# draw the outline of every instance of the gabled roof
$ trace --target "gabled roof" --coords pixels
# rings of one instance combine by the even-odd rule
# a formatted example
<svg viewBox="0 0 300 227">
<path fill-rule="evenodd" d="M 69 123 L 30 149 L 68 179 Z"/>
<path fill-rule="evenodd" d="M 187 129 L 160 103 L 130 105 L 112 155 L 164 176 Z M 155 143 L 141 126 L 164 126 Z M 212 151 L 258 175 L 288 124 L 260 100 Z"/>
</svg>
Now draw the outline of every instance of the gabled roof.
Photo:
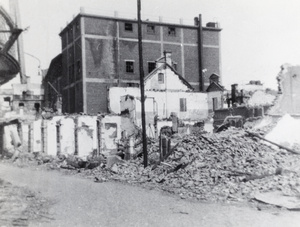
<svg viewBox="0 0 300 227">
<path fill-rule="evenodd" d="M 208 87 L 206 90 L 207 92 L 214 91 L 224 91 L 225 89 L 220 84 L 213 81 Z"/>
<path fill-rule="evenodd" d="M 144 83 L 156 74 L 159 70 L 164 69 L 164 67 L 167 67 L 171 69 L 174 73 L 174 74 L 178 76 L 179 80 L 181 80 L 183 84 L 187 86 L 189 89 L 194 90 L 194 88 L 188 83 L 189 82 L 185 80 L 174 68 L 167 63 L 163 63 L 162 65 L 156 68 L 144 78 Z"/>
</svg>

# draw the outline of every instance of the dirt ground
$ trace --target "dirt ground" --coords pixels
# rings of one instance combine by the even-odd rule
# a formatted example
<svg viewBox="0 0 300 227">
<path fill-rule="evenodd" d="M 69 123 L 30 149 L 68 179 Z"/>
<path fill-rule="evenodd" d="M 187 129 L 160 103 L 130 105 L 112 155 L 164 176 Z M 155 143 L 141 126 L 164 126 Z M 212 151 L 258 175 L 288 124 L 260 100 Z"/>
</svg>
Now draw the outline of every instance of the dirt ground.
<svg viewBox="0 0 300 227">
<path fill-rule="evenodd" d="M 0 163 L 0 179 L 5 179 L 1 183 L 1 199 L 0 214 L 1 219 L 0 226 L 177 226 L 226 226 L 230 227 L 239 226 L 297 226 L 300 221 L 299 213 L 275 208 L 270 208 L 254 204 L 231 204 L 209 203 L 188 201 L 156 191 L 114 182 L 95 183 L 92 179 L 85 179 L 76 175 L 67 175 L 54 171 L 47 171 L 37 168 L 21 168 L 5 163 Z"/>
<path fill-rule="evenodd" d="M 33 225 L 40 223 L 47 222 L 51 220 L 51 218 L 48 213 L 48 209 L 51 205 L 50 201 L 44 198 L 39 194 L 29 190 L 25 187 L 21 187 L 15 186 L 8 182 L 4 181 L 0 178 L 0 226 L 28 226 L 30 222 Z"/>
</svg>

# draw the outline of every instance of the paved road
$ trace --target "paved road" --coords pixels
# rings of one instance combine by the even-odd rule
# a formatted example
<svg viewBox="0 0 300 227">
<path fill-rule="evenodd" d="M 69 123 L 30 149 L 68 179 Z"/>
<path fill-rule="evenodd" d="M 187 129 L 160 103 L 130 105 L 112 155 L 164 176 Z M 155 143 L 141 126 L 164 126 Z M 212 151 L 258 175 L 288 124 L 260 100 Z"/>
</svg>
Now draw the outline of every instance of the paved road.
<svg viewBox="0 0 300 227">
<path fill-rule="evenodd" d="M 191 202 L 186 201 L 172 197 L 156 191 L 147 190 L 140 188 L 113 182 L 99 183 L 95 183 L 91 180 L 80 178 L 76 176 L 66 176 L 54 171 L 50 172 L 15 167 L 0 163 L 0 179 L 6 180 L 17 186 L 25 186 L 36 192 L 40 192 L 43 196 L 56 201 L 49 211 L 53 214 L 54 220 L 48 223 L 41 223 L 40 226 L 136 226 L 177 226 L 203 226 L 207 227 L 212 226 L 232 227 L 237 226 L 263 226 L 267 227 L 271 226 L 276 227 L 300 226 L 300 213 L 298 212 L 264 210 L 260 211 L 249 207 Z"/>
</svg>

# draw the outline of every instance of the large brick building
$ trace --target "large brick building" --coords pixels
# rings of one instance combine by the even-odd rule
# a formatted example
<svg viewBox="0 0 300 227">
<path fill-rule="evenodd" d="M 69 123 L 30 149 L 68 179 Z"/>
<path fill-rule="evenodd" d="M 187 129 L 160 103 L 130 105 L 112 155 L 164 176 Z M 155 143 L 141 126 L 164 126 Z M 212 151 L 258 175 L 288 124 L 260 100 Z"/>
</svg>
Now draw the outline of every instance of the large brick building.
<svg viewBox="0 0 300 227">
<path fill-rule="evenodd" d="M 90 114 L 101 112 L 107 112 L 107 88 L 113 86 L 139 86 L 138 28 L 137 20 L 124 19 L 115 17 L 107 17 L 87 14 L 82 11 L 60 32 L 62 43 L 62 73 L 61 88 L 63 107 L 63 112 L 84 112 Z M 214 73 L 221 76 L 220 41 L 220 29 L 216 23 L 208 23 L 205 28 L 202 25 L 201 16 L 195 18 L 195 25 L 174 24 L 159 22 L 142 21 L 142 25 L 143 55 L 145 76 L 155 68 L 155 60 L 163 55 L 164 50 L 172 52 L 173 66 L 183 78 L 189 82 L 193 87 L 195 91 L 205 91 L 209 84 L 209 76 Z"/>
</svg>

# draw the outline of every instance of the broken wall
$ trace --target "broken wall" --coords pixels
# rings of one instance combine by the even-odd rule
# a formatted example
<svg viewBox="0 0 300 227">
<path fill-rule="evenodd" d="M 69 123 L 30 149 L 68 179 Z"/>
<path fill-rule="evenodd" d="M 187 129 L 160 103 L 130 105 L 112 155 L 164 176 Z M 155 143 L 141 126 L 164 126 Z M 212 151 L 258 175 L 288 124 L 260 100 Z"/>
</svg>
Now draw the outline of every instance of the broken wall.
<svg viewBox="0 0 300 227">
<path fill-rule="evenodd" d="M 90 155 L 96 155 L 100 153 L 107 155 L 117 152 L 117 143 L 121 138 L 123 131 L 128 137 L 138 132 L 137 129 L 131 119 L 127 117 L 112 115 L 107 115 L 103 117 L 98 116 L 72 115 L 70 116 L 55 116 L 51 119 L 37 120 L 29 124 L 23 124 L 22 128 L 25 129 L 22 136 L 26 141 L 24 149 L 29 152 L 39 152 L 54 156 L 59 154 L 68 155 L 76 155 L 82 158 L 85 158 Z"/>
<path fill-rule="evenodd" d="M 278 99 L 274 107 L 270 110 L 269 114 L 282 115 L 286 114 L 295 115 L 300 114 L 300 88 L 299 90 L 300 84 L 300 66 L 293 66 L 289 65 L 285 64 L 287 65 L 283 65 L 281 70 L 277 78 L 278 80 L 279 86 L 282 93 L 278 98 Z"/>
<path fill-rule="evenodd" d="M 202 120 L 208 118 L 208 104 L 207 93 L 192 92 L 176 91 L 145 91 L 145 95 L 147 98 L 145 104 L 145 110 L 147 118 L 147 123 L 153 123 L 155 114 L 157 114 L 159 118 L 169 118 L 171 113 L 175 112 L 180 119 L 198 120 Z M 136 114 L 136 120 L 139 125 L 141 113 L 140 90 L 139 88 L 129 88 L 113 87 L 109 89 L 109 109 L 112 113 L 119 114 L 121 113 L 121 106 L 120 101 L 123 96 L 129 95 L 135 98 Z"/>
</svg>

